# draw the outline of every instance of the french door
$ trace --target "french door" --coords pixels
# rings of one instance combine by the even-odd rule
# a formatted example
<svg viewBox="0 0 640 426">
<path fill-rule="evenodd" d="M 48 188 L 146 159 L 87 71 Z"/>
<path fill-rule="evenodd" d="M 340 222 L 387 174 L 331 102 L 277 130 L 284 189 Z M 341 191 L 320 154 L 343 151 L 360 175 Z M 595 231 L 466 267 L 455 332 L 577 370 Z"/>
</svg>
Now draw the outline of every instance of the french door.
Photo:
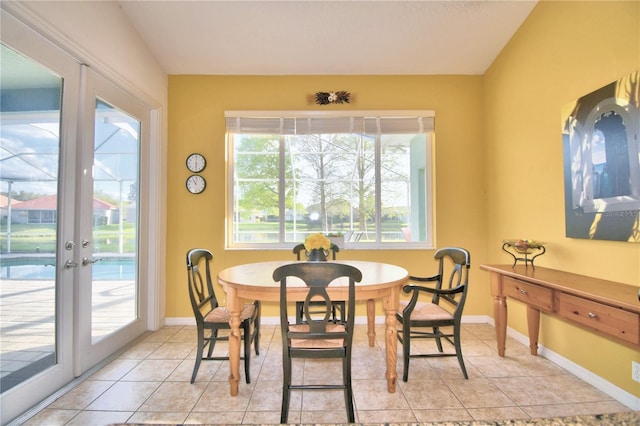
<svg viewBox="0 0 640 426">
<path fill-rule="evenodd" d="M 76 238 L 78 278 L 77 294 L 79 301 L 75 348 L 79 349 L 77 353 L 76 373 L 80 374 L 146 330 L 146 319 L 142 315 L 146 310 L 146 287 L 140 285 L 139 275 L 140 196 L 140 161 L 142 141 L 148 140 L 149 112 L 142 104 L 88 68 L 83 66 L 82 117 L 85 118 L 80 138 L 79 173 L 76 190 L 79 195 Z"/>
<path fill-rule="evenodd" d="M 0 295 L 0 377 L 1 423 L 5 424 L 101 361 L 146 330 L 147 290 L 145 275 L 140 266 L 146 255 L 138 242 L 147 230 L 142 213 L 146 200 L 140 195 L 147 184 L 140 171 L 149 141 L 150 110 L 122 90 L 60 50 L 4 12 L 2 19 L 0 109 L 0 258 L 1 270 Z"/>
</svg>

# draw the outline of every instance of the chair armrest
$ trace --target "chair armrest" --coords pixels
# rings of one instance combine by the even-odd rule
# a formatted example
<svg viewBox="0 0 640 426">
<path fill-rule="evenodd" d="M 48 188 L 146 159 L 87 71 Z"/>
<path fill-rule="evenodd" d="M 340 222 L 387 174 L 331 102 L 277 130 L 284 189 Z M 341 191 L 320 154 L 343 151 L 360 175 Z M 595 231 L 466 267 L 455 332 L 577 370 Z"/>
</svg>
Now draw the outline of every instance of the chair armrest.
<svg viewBox="0 0 640 426">
<path fill-rule="evenodd" d="M 403 287 L 403 291 L 407 294 L 415 290 L 418 291 L 423 288 L 426 292 L 427 287 L 423 287 L 415 284 L 411 284 L 411 282 L 428 282 L 435 283 L 439 282 L 440 278 L 441 278 L 439 274 L 427 277 L 409 276 L 409 283 Z"/>
<path fill-rule="evenodd" d="M 429 282 L 438 281 L 440 278 L 440 274 L 432 276 L 426 277 L 409 276 L 409 280 L 412 281 L 425 282 Z"/>
<path fill-rule="evenodd" d="M 446 295 L 455 294 L 461 292 L 464 288 L 464 284 L 451 289 L 438 289 L 434 288 L 415 285 L 407 285 L 403 287 L 403 291 L 407 294 L 413 292 L 418 293 L 419 291 L 423 291 L 428 293 L 442 295 Z"/>
<path fill-rule="evenodd" d="M 451 295 L 464 291 L 465 285 L 460 285 L 452 289 L 440 289 L 415 285 L 408 285 L 403 287 L 403 291 L 406 293 L 412 293 L 409 303 L 406 306 L 403 311 L 403 315 L 410 317 L 418 301 L 420 291 L 432 294 L 432 303 L 439 304 L 440 296 L 449 301 Z"/>
</svg>

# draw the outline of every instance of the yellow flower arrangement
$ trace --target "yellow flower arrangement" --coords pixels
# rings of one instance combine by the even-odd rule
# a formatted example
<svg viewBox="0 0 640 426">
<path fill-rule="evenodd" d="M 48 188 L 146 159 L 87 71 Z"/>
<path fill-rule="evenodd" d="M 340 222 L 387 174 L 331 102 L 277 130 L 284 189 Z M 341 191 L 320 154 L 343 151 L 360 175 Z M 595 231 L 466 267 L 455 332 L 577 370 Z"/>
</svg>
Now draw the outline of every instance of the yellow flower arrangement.
<svg viewBox="0 0 640 426">
<path fill-rule="evenodd" d="M 321 249 L 327 251 L 329 251 L 331 247 L 331 241 L 324 235 L 320 233 L 316 233 L 310 235 L 305 239 L 304 244 L 306 250 L 309 251 L 316 249 Z"/>
</svg>

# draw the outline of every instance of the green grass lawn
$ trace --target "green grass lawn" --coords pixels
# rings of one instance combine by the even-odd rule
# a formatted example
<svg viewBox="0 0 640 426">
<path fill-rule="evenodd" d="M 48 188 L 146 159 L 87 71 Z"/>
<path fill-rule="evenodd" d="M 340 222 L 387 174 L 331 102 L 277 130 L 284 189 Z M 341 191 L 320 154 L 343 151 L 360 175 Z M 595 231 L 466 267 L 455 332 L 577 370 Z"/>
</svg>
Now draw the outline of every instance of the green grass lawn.
<svg viewBox="0 0 640 426">
<path fill-rule="evenodd" d="M 262 242 L 277 242 L 279 231 L 279 226 L 278 222 L 240 222 L 238 229 L 239 234 L 252 234 Z M 387 235 L 385 241 L 405 241 L 401 230 L 408 224 L 395 221 L 381 222 L 382 232 Z M 304 222 L 298 222 L 296 225 L 296 234 L 303 235 L 310 233 L 323 232 L 321 228 L 316 224 L 311 225 Z M 347 222 L 339 223 L 334 222 L 328 232 L 340 232 L 346 235 L 349 231 L 349 225 Z M 367 228 L 368 234 L 359 236 L 358 241 L 362 242 L 375 240 L 375 224 L 368 224 Z M 290 222 L 286 222 L 286 232 L 291 234 L 294 225 Z M 359 222 L 353 224 L 355 234 L 359 231 Z"/>
<path fill-rule="evenodd" d="M 13 224 L 11 228 L 11 252 L 42 253 L 54 253 L 56 242 L 56 224 L 44 225 L 37 225 Z M 94 235 L 92 243 L 96 252 L 111 253 L 117 253 L 119 250 L 119 239 L 120 235 L 119 224 L 94 227 Z M 136 224 L 130 223 L 125 223 L 123 227 L 124 248 L 124 252 L 131 253 L 135 251 L 136 230 Z M 7 241 L 6 224 L 0 225 L 0 252 L 7 253 Z"/>
<path fill-rule="evenodd" d="M 13 224 L 11 230 L 11 252 L 20 253 L 55 253 L 56 237 L 56 225 L 35 225 Z M 92 244 L 95 252 L 108 253 L 117 253 L 119 249 L 119 224 L 111 225 L 95 226 Z M 278 222 L 244 222 L 240 224 L 239 231 L 243 233 L 267 233 L 277 235 L 279 228 Z M 132 223 L 125 223 L 123 227 L 124 253 L 135 253 L 136 224 Z M 401 232 L 401 228 L 407 224 L 397 222 L 382 222 L 382 232 Z M 0 253 L 7 253 L 7 243 L 6 224 L 1 224 L 0 229 Z M 321 232 L 318 226 L 309 226 L 309 224 L 300 222 L 297 226 L 297 233 Z M 349 228 L 348 223 L 334 223 L 331 228 L 331 232 L 346 232 Z M 374 227 L 372 224 L 368 231 L 373 232 Z M 358 230 L 358 223 L 354 223 L 354 228 Z M 292 225 L 288 222 L 286 227 L 290 229 Z"/>
</svg>

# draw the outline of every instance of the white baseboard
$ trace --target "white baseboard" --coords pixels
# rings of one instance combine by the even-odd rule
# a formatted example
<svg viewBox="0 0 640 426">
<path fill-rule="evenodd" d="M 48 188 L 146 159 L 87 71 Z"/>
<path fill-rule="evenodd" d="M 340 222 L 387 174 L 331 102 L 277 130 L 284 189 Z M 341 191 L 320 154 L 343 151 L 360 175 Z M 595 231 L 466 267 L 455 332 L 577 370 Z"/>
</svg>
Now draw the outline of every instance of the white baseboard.
<svg viewBox="0 0 640 426">
<path fill-rule="evenodd" d="M 636 411 L 640 410 L 640 398 L 629 393 L 579 365 L 539 344 L 538 354 L 566 370 L 577 377 L 593 386 L 631 409 Z M 484 315 L 476 316 L 463 316 L 462 323 L 471 324 L 488 324 L 495 326 L 494 318 Z M 195 321 L 193 317 L 179 317 L 177 318 L 166 318 L 164 322 L 165 326 L 183 326 L 188 325 L 195 326 Z M 529 337 L 509 327 L 507 327 L 507 335 L 528 347 L 529 345 Z M 261 324 L 270 325 L 280 325 L 279 317 L 261 317 Z M 356 324 L 366 324 L 367 320 L 366 316 L 359 316 L 355 318 Z M 375 321 L 376 325 L 382 325 L 386 322 L 384 316 L 376 316 Z"/>
<path fill-rule="evenodd" d="M 166 318 L 164 324 L 166 326 L 196 326 L 194 317 L 176 317 L 174 318 Z M 261 324 L 268 325 L 280 325 L 280 317 L 269 317 L 261 316 Z M 367 324 L 367 320 L 366 316 L 359 316 L 355 318 L 355 324 Z M 385 322 L 385 318 L 381 316 L 375 316 L 375 323 L 378 325 L 383 325 Z M 291 316 L 290 321 L 294 321 L 296 319 Z"/>
</svg>

